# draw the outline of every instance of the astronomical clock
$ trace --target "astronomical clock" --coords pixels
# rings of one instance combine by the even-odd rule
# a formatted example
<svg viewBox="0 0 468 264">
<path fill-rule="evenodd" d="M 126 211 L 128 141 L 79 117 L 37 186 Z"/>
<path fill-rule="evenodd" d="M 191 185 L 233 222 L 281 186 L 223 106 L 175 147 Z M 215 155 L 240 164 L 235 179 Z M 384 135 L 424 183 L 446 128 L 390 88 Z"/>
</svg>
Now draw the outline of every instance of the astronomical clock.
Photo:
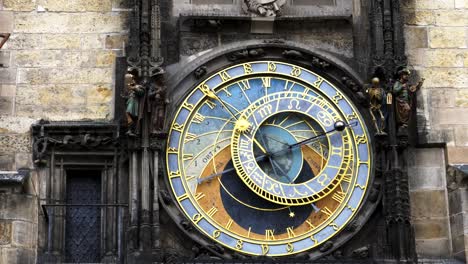
<svg viewBox="0 0 468 264">
<path fill-rule="evenodd" d="M 317 257 L 322 255 L 327 244 L 347 241 L 354 233 L 345 230 L 351 223 L 355 224 L 373 180 L 373 146 L 369 131 L 361 113 L 353 101 L 334 80 L 306 66 L 284 61 L 264 59 L 233 63 L 215 70 L 196 81 L 180 98 L 173 110 L 165 151 L 166 185 L 176 204 L 178 215 L 192 226 L 202 243 L 220 245 L 229 252 L 250 256 L 264 256 L 271 257 L 290 256 L 305 252 Z"/>
</svg>

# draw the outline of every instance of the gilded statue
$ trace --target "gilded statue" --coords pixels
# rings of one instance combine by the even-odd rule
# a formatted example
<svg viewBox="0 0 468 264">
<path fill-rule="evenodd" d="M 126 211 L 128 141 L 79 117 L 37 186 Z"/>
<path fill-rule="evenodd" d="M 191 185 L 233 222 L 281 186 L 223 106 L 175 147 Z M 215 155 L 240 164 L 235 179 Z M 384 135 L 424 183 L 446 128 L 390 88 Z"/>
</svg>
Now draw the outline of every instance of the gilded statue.
<svg viewBox="0 0 468 264">
<path fill-rule="evenodd" d="M 382 109 L 385 104 L 387 96 L 385 89 L 381 87 L 379 78 L 376 77 L 371 80 L 371 86 L 366 89 L 366 93 L 370 104 L 369 109 L 370 114 L 378 135 L 387 135 L 384 131 L 385 127 L 385 116 Z"/>
<path fill-rule="evenodd" d="M 399 79 L 394 83 L 393 88 L 393 93 L 395 97 L 396 105 L 396 114 L 398 127 L 404 128 L 408 127 L 410 119 L 412 106 L 412 100 L 413 94 L 421 88 L 424 82 L 424 79 L 422 79 L 415 85 L 409 84 L 409 78 L 411 74 L 408 69 L 403 69 L 398 72 Z"/>
</svg>

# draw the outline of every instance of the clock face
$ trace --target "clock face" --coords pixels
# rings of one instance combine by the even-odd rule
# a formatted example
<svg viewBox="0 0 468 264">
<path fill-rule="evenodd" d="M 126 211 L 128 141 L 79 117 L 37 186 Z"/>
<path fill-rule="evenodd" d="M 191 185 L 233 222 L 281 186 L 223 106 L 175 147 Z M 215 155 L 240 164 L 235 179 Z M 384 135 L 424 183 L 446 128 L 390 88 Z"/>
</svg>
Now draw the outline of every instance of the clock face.
<svg viewBox="0 0 468 264">
<path fill-rule="evenodd" d="M 370 181 L 372 158 L 368 132 L 362 119 L 355 106 L 342 92 L 325 79 L 313 72 L 298 66 L 276 61 L 257 61 L 236 65 L 218 72 L 203 81 L 188 94 L 177 111 L 170 130 L 166 155 L 169 182 L 174 196 L 181 210 L 197 229 L 215 242 L 233 250 L 250 255 L 283 256 L 315 249 L 341 232 L 359 210 Z"/>
</svg>

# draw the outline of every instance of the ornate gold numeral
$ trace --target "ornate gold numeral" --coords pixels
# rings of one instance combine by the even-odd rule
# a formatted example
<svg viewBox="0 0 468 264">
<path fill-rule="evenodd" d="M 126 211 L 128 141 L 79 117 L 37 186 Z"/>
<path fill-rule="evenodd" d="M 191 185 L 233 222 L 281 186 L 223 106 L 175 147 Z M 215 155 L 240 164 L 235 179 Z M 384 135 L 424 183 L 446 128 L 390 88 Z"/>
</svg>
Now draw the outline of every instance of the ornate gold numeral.
<svg viewBox="0 0 468 264">
<path fill-rule="evenodd" d="M 330 223 L 329 226 L 331 226 L 336 232 L 339 228 L 339 227 L 336 223 Z"/>
<path fill-rule="evenodd" d="M 362 135 L 364 136 L 356 136 L 355 139 L 356 143 L 359 144 L 366 144 L 367 142 L 366 136 Z"/>
<path fill-rule="evenodd" d="M 231 230 L 230 229 L 233 223 L 233 220 L 231 219 L 229 219 L 225 227 L 227 230 Z"/>
<path fill-rule="evenodd" d="M 276 64 L 272 62 L 268 62 L 268 71 L 271 72 L 275 72 L 277 68 Z"/>
<path fill-rule="evenodd" d="M 268 240 L 275 240 L 274 231 L 275 230 L 267 229 L 265 231 L 265 239 Z"/>
<path fill-rule="evenodd" d="M 328 207 L 324 206 L 321 210 L 322 214 L 323 213 L 329 217 L 332 215 L 332 212 Z"/>
<path fill-rule="evenodd" d="M 206 102 L 205 100 L 205 104 L 211 109 L 214 109 L 216 107 L 216 103 L 213 102 L 209 100 L 207 100 Z"/>
<path fill-rule="evenodd" d="M 316 245 L 318 242 L 319 241 L 315 238 L 313 237 L 315 236 L 311 235 L 310 238 Z"/>
<path fill-rule="evenodd" d="M 262 254 L 265 255 L 269 252 L 269 246 L 265 244 L 262 244 Z"/>
<path fill-rule="evenodd" d="M 221 235 L 221 231 L 219 230 L 214 230 L 212 236 L 212 237 L 216 239 L 217 238 Z"/>
<path fill-rule="evenodd" d="M 342 203 L 344 200 L 346 194 L 343 192 L 337 191 L 339 192 L 333 193 L 332 198 L 334 200 L 338 202 L 338 203 Z"/>
<path fill-rule="evenodd" d="M 223 82 L 225 82 L 231 79 L 232 77 L 226 72 L 228 71 L 221 71 L 219 74 L 219 75 L 221 78 Z"/>
<path fill-rule="evenodd" d="M 196 113 L 193 118 L 193 122 L 198 124 L 202 123 L 205 119 L 205 116 L 201 115 L 200 113 Z"/>
<path fill-rule="evenodd" d="M 186 161 L 193 159 L 193 154 L 183 154 L 183 160 Z"/>
<path fill-rule="evenodd" d="M 232 95 L 232 93 L 230 93 L 227 87 L 221 91 L 224 91 L 225 92 L 227 97 L 231 97 Z"/>
<path fill-rule="evenodd" d="M 336 95 L 332 97 L 332 101 L 336 104 L 338 104 L 340 100 L 342 100 L 344 98 L 342 94 L 339 92 L 338 91 Z"/>
<path fill-rule="evenodd" d="M 352 178 L 351 174 L 344 174 L 342 178 L 343 181 L 346 182 L 351 183 L 352 179 Z"/>
<path fill-rule="evenodd" d="M 213 217 L 218 211 L 219 210 L 215 207 L 212 207 L 207 213 L 207 214 L 209 217 Z"/>
<path fill-rule="evenodd" d="M 294 250 L 294 246 L 290 243 L 288 243 L 286 247 L 286 249 L 288 253 L 292 253 Z"/>
<path fill-rule="evenodd" d="M 177 131 L 179 132 L 183 132 L 182 131 L 184 127 L 184 124 L 182 124 L 174 123 L 172 128 Z"/>
<path fill-rule="evenodd" d="M 250 84 L 249 80 L 243 80 L 239 82 L 239 85 L 241 89 L 245 91 L 245 90 L 249 90 L 251 87 L 250 88 Z"/>
<path fill-rule="evenodd" d="M 241 240 L 237 240 L 236 247 L 235 245 L 236 249 L 241 250 L 243 247 L 243 241 Z"/>
<path fill-rule="evenodd" d="M 171 154 L 177 154 L 178 153 L 178 149 L 173 147 L 169 147 L 171 148 L 168 148 L 168 153 Z"/>
<path fill-rule="evenodd" d="M 195 139 L 196 137 L 197 139 L 197 135 L 195 134 L 190 133 L 186 133 L 184 140 L 184 143 L 186 143 Z"/>
<path fill-rule="evenodd" d="M 317 88 L 321 88 L 320 87 L 324 80 L 323 78 L 319 76 L 315 82 L 314 80 L 313 86 Z"/>
<path fill-rule="evenodd" d="M 302 71 L 301 70 L 301 69 L 295 66 L 294 65 L 290 74 L 291 75 L 295 77 L 296 77 L 300 76 Z"/>
<path fill-rule="evenodd" d="M 357 119 L 357 116 L 355 112 L 352 113 L 346 116 L 348 117 L 346 117 L 348 120 Z"/>
<path fill-rule="evenodd" d="M 270 88 L 271 86 L 271 77 L 262 77 L 262 86 L 265 88 Z"/>
<path fill-rule="evenodd" d="M 287 230 L 288 238 L 294 238 L 296 236 L 293 230 L 293 227 L 288 227 Z"/>
<path fill-rule="evenodd" d="M 169 177 L 172 178 L 176 177 L 180 177 L 181 175 L 179 170 L 175 171 L 171 171 L 169 174 Z"/>
<path fill-rule="evenodd" d="M 202 220 L 203 216 L 200 214 L 195 214 L 194 216 L 193 214 L 192 221 L 195 222 L 197 225 L 198 223 L 198 222 Z"/>
<path fill-rule="evenodd" d="M 190 181 L 196 178 L 196 176 L 190 175 L 186 175 L 186 181 Z"/>
<path fill-rule="evenodd" d="M 243 66 L 245 74 L 250 74 L 253 72 L 252 65 L 250 63 L 247 63 L 243 64 Z"/>
<path fill-rule="evenodd" d="M 315 225 L 314 225 L 308 220 L 306 220 L 306 222 L 309 226 L 310 229 L 315 229 L 316 228 Z"/>
<path fill-rule="evenodd" d="M 177 199 L 179 202 L 183 200 L 188 198 L 188 193 L 184 193 L 184 194 L 178 197 L 177 198 Z"/>
<path fill-rule="evenodd" d="M 207 84 L 201 84 L 199 87 L 199 88 L 202 92 L 203 94 L 212 99 L 216 99 L 217 97 L 215 93 L 211 90 Z"/>
<path fill-rule="evenodd" d="M 192 111 L 194 109 L 194 105 L 192 104 L 187 103 L 189 102 L 184 102 L 182 106 L 183 107 L 190 111 Z"/>
<path fill-rule="evenodd" d="M 347 205 L 347 208 L 351 210 L 353 212 L 355 212 L 357 210 L 349 205 Z"/>
<path fill-rule="evenodd" d="M 195 196 L 195 198 L 197 201 L 205 197 L 205 194 L 201 192 L 199 194 L 198 192 Z"/>
</svg>

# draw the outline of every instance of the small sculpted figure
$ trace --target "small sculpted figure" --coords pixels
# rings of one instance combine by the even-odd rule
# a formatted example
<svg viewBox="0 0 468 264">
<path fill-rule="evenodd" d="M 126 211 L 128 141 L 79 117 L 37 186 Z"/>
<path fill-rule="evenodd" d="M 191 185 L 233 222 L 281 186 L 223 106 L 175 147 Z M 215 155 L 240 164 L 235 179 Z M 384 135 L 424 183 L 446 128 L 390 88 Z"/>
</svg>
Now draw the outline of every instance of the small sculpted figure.
<svg viewBox="0 0 468 264">
<path fill-rule="evenodd" d="M 128 129 L 127 134 L 131 136 L 135 136 L 135 132 L 136 130 L 139 117 L 140 109 L 140 101 L 141 97 L 146 93 L 142 85 L 137 84 L 134 74 L 128 73 L 125 76 L 125 81 L 127 89 L 127 95 L 123 97 L 127 98 L 126 107 L 126 113 Z"/>
<path fill-rule="evenodd" d="M 249 11 L 264 17 L 271 17 L 279 15 L 281 8 L 282 4 L 283 6 L 285 2 L 284 0 L 244 0 L 245 3 Z"/>
<path fill-rule="evenodd" d="M 366 89 L 366 91 L 370 105 L 369 110 L 378 135 L 385 135 L 384 128 L 385 130 L 385 116 L 382 109 L 387 97 L 385 89 L 381 87 L 379 78 L 376 77 L 371 80 L 371 86 Z"/>
<path fill-rule="evenodd" d="M 393 93 L 395 97 L 396 105 L 396 114 L 398 127 L 404 128 L 408 127 L 409 122 L 411 114 L 412 98 L 413 94 L 421 88 L 424 82 L 424 79 L 422 79 L 415 85 L 409 84 L 410 71 L 408 69 L 404 69 L 398 72 L 399 79 L 394 83 L 393 88 Z"/>
</svg>

